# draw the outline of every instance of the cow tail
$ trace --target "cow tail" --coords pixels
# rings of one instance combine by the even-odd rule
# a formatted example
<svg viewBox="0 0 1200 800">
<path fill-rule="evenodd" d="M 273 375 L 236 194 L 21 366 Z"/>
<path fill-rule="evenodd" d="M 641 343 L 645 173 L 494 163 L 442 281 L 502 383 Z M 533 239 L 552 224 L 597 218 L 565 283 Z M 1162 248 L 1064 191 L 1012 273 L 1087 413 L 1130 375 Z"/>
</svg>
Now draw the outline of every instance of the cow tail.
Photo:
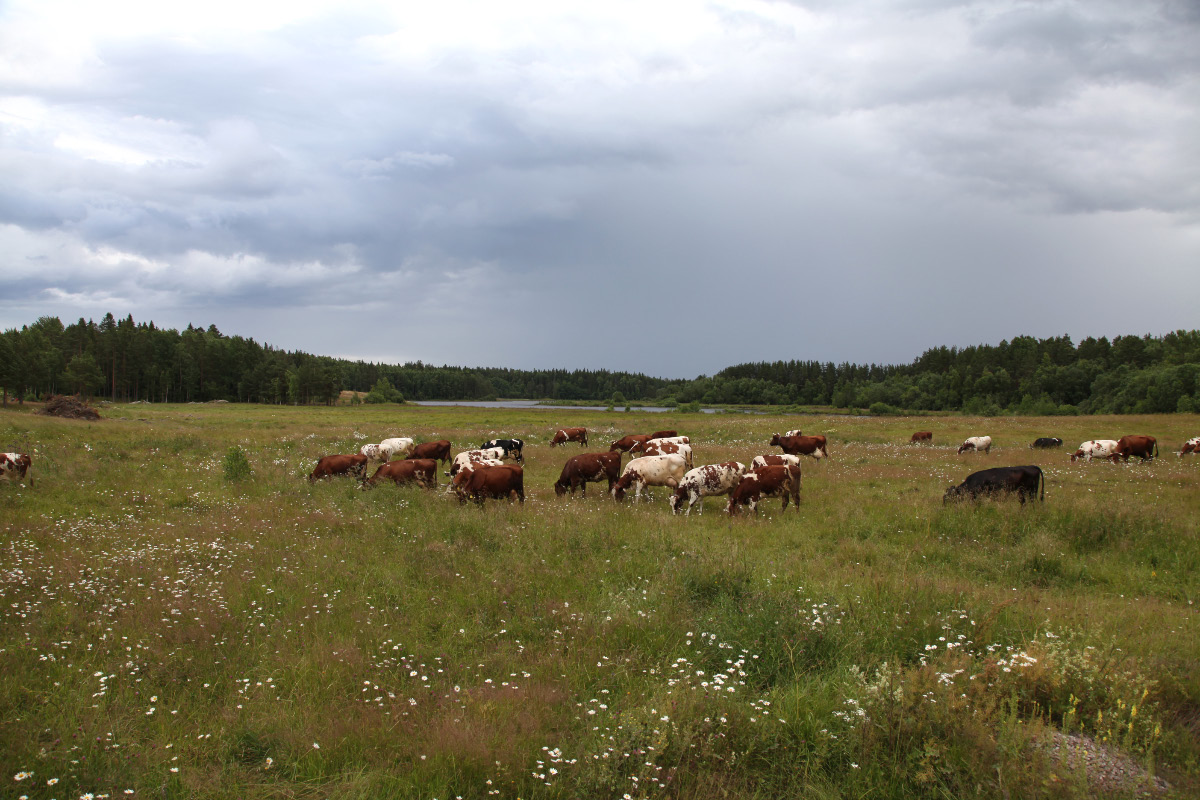
<svg viewBox="0 0 1200 800">
<path fill-rule="evenodd" d="M 1044 503 L 1044 473 L 1039 466 L 1040 492 L 1039 501 Z"/>
<path fill-rule="evenodd" d="M 1154 454 L 1156 459 L 1157 459 L 1159 455 L 1159 451 L 1157 441 L 1155 441 L 1154 448 Z"/>
</svg>

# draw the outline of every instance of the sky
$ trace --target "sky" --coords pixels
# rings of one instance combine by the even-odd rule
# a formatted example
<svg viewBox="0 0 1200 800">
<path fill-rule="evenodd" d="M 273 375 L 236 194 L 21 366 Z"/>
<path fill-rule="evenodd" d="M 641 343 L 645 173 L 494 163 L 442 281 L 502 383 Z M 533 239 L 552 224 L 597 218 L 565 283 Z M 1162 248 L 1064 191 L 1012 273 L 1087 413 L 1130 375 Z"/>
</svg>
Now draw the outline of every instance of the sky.
<svg viewBox="0 0 1200 800">
<path fill-rule="evenodd" d="M 926 0 L 695 0 L 347 2 L 1 0 L 0 5 L 0 328 L 20 327 L 44 315 L 99 319 L 107 312 L 169 327 L 208 325 L 285 349 L 376 361 L 526 368 L 614 369 L 687 379 L 741 362 L 783 359 L 907 364 L 928 347 L 998 342 L 1016 336 L 1155 334 L 1200 327 L 1200 5 L 1192 0 L 981 2 Z"/>
</svg>

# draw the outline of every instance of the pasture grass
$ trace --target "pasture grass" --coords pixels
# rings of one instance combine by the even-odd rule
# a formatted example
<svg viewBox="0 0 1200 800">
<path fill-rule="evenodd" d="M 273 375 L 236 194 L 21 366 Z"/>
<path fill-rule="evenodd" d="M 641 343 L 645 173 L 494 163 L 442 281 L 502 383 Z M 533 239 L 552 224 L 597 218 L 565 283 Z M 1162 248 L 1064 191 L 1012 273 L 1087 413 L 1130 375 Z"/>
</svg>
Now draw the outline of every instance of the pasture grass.
<svg viewBox="0 0 1200 800">
<path fill-rule="evenodd" d="M 1200 461 L 1170 453 L 1200 429 L 1198 416 L 1023 418 L 793 416 L 367 406 L 312 408 L 218 405 L 117 405 L 96 423 L 45 418 L 16 409 L 0 413 L 0 449 L 34 453 L 33 487 L 0 483 L 0 795 L 64 798 L 82 795 L 239 798 L 668 797 L 1081 797 L 1138 795 L 1149 780 L 1108 791 L 1041 744 L 1056 732 L 1083 733 L 1165 779 L 1180 798 L 1200 792 L 1200 645 L 1194 603 L 1198 598 Z M 595 451 L 626 433 L 673 427 L 692 437 L 697 465 L 765 454 L 770 433 L 792 428 L 829 436 L 831 459 L 805 463 L 801 507 L 780 514 L 778 500 L 764 500 L 757 518 L 727 518 L 722 499 L 708 499 L 704 516 L 671 517 L 661 488 L 649 503 L 618 505 L 593 483 L 586 498 L 556 498 L 551 486 L 576 446 L 548 447 L 554 429 L 586 425 Z M 500 435 L 526 439 L 526 504 L 460 505 L 445 493 L 387 486 L 363 493 L 351 480 L 305 481 L 317 458 L 394 435 L 452 440 L 456 452 Z M 1008 501 L 942 506 L 942 491 L 978 468 L 1029 462 L 1046 470 L 1046 502 L 1027 507 Z M 1073 463 L 1067 458 L 1079 440 L 1155 434 L 1164 456 L 1148 464 Z M 977 433 L 994 437 L 992 453 L 956 455 L 958 442 Z M 1063 437 L 1064 450 L 1030 451 L 1027 444 L 1043 434 Z M 916 429 L 934 429 L 933 445 L 907 444 Z"/>
</svg>

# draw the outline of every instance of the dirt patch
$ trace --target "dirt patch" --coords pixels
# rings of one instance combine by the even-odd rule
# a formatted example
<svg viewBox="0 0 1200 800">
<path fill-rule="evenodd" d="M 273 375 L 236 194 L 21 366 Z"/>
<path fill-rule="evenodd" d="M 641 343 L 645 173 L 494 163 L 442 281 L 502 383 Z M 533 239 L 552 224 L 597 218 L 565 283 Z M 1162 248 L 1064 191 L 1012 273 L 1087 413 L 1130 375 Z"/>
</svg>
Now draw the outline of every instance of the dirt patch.
<svg viewBox="0 0 1200 800">
<path fill-rule="evenodd" d="M 53 395 L 45 402 L 44 407 L 37 413 L 71 419 L 97 420 L 101 418 L 99 413 L 80 399 L 78 395 L 67 396 L 61 395 Z"/>
<path fill-rule="evenodd" d="M 1107 793 L 1128 793 L 1134 796 L 1151 796 L 1165 794 L 1170 788 L 1164 780 L 1149 773 L 1129 756 L 1117 749 L 1082 735 L 1055 732 L 1036 743 L 1036 747 L 1069 769 L 1082 772 L 1092 789 Z"/>
</svg>

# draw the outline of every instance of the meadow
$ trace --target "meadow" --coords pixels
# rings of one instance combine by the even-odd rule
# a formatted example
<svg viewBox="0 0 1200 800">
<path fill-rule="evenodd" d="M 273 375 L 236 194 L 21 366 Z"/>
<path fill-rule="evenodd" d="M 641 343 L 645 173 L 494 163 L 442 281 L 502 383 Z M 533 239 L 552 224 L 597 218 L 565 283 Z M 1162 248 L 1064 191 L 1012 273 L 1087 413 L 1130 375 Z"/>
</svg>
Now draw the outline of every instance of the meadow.
<svg viewBox="0 0 1200 800">
<path fill-rule="evenodd" d="M 13 408 L 0 412 L 0 450 L 33 453 L 33 487 L 0 483 L 0 796 L 39 798 L 479 798 L 1188 797 L 1200 795 L 1200 524 L 1200 460 L 1172 453 L 1200 430 L 1200 415 L 1032 418 L 790 416 L 370 406 L 131 405 L 106 406 L 98 423 L 49 418 Z M 554 429 L 588 426 L 594 451 L 626 433 L 672 427 L 691 437 L 697 465 L 767 454 L 770 433 L 796 428 L 829 437 L 829 461 L 805 461 L 801 508 L 780 514 L 778 499 L 763 500 L 757 518 L 724 516 L 724 499 L 707 499 L 704 516 L 671 517 L 661 488 L 648 503 L 618 505 L 596 483 L 583 498 L 556 498 L 551 485 L 578 446 L 548 447 Z M 307 483 L 318 455 L 350 451 L 388 436 L 452 440 L 456 452 L 498 435 L 526 439 L 526 504 L 461 505 L 445 493 L 387 486 L 365 493 L 350 479 Z M 1036 463 L 1046 471 L 1046 502 L 1022 508 L 1015 500 L 942 505 L 943 491 L 979 468 Z M 1130 433 L 1157 435 L 1163 457 L 1147 464 L 1071 463 L 1068 455 L 1080 441 Z M 994 437 L 992 453 L 956 455 L 957 443 L 975 433 Z M 1063 450 L 1030 451 L 1034 437 L 1063 437 Z M 932 446 L 906 443 L 921 428 L 935 432 Z M 241 474 L 231 448 L 246 454 L 250 474 Z"/>
</svg>

